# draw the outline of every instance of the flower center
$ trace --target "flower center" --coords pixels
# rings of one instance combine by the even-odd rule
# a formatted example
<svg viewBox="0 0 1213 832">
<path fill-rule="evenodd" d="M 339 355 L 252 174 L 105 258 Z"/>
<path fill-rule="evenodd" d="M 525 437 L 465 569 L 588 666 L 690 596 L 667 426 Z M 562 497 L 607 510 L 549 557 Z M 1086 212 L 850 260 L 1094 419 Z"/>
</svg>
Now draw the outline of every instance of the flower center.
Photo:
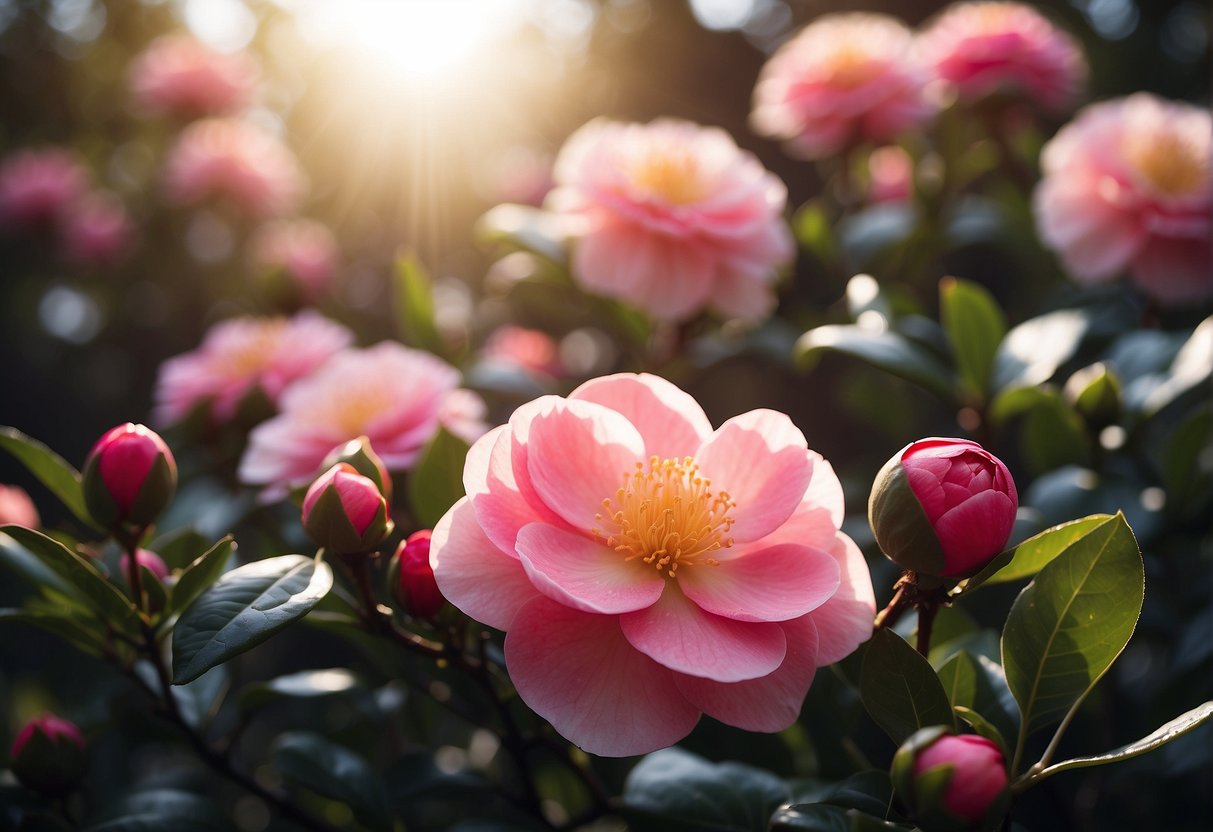
<svg viewBox="0 0 1213 832">
<path fill-rule="evenodd" d="M 674 204 L 686 204 L 698 201 L 704 196 L 704 188 L 697 161 L 692 155 L 681 151 L 655 151 L 646 155 L 631 172 L 630 180 L 638 190 L 663 199 Z"/>
<path fill-rule="evenodd" d="M 275 357 L 275 352 L 287 324 L 286 319 L 274 319 L 255 323 L 241 332 L 241 337 L 233 339 L 223 354 L 222 361 L 232 376 L 243 377 L 258 374 L 269 366 Z"/>
<path fill-rule="evenodd" d="M 1198 191 L 1206 185 L 1209 175 L 1209 161 L 1188 135 L 1176 131 L 1130 136 L 1126 148 L 1126 156 L 1135 169 L 1162 194 L 1170 196 L 1180 196 Z"/>
<path fill-rule="evenodd" d="M 672 578 L 680 567 L 695 565 L 718 565 L 710 553 L 732 546 L 734 541 L 727 535 L 735 520 L 727 513 L 737 506 L 726 491 L 711 491 L 711 481 L 700 476 L 698 467 L 692 458 L 664 459 L 654 456 L 647 463 L 637 462 L 634 471 L 625 472 L 622 485 L 613 497 L 602 500 L 603 512 L 594 516 L 598 524 L 590 531 L 629 560 L 639 559 Z"/>
<path fill-rule="evenodd" d="M 849 88 L 861 86 L 880 74 L 882 68 L 880 63 L 873 59 L 872 55 L 863 48 L 851 43 L 843 43 L 836 46 L 826 59 L 830 83 Z"/>
</svg>

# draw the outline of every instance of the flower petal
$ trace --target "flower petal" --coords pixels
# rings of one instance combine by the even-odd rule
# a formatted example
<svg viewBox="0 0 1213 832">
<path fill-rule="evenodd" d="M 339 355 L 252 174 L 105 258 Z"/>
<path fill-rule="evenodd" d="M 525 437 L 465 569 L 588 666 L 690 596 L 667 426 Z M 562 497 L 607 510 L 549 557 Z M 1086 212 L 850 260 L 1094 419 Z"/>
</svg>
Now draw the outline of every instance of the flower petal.
<svg viewBox="0 0 1213 832">
<path fill-rule="evenodd" d="M 1012 530 L 1016 509 L 1009 496 L 998 491 L 985 491 L 972 497 L 960 505 L 946 512 L 933 523 L 947 557 L 951 575 L 962 575 L 981 565 L 1004 546 Z"/>
<path fill-rule="evenodd" d="M 727 683 L 681 674 L 675 676 L 679 689 L 695 706 L 719 721 L 749 731 L 773 732 L 785 729 L 796 721 L 818 665 L 817 651 L 818 635 L 811 615 L 780 623 L 786 636 L 787 652 L 783 663 L 773 672 L 761 678 L 732 683 Z"/>
<path fill-rule="evenodd" d="M 613 614 L 636 611 L 652 605 L 661 595 L 666 582 L 661 574 L 638 561 L 628 561 L 604 542 L 541 523 L 533 523 L 521 528 L 517 538 L 517 553 L 534 586 L 554 600 L 587 612 Z"/>
<path fill-rule="evenodd" d="M 832 557 L 824 552 L 796 544 L 781 544 L 748 552 L 738 557 L 720 559 L 716 565 L 698 564 L 678 572 L 679 586 L 688 598 L 705 611 L 739 621 L 784 621 L 802 616 L 820 606 L 834 594 L 839 585 L 839 566 Z"/>
<path fill-rule="evenodd" d="M 672 673 L 632 647 L 621 633 L 617 617 L 586 614 L 540 596 L 519 610 L 504 644 L 509 673 L 523 701 L 561 734 L 586 751 L 605 756 L 626 756 L 646 753 L 669 746 L 685 737 L 697 722 L 700 712 L 681 695 Z"/>
<path fill-rule="evenodd" d="M 840 584 L 836 593 L 823 605 L 810 614 L 818 632 L 818 665 L 822 666 L 839 661 L 849 655 L 871 636 L 876 608 L 874 592 L 868 566 L 862 552 L 848 536 L 839 532 L 833 545 L 828 550 L 837 560 L 840 570 Z"/>
<path fill-rule="evenodd" d="M 474 508 L 480 525 L 490 540 L 508 555 L 516 557 L 515 542 L 519 528 L 538 520 L 560 523 L 557 517 L 544 506 L 528 502 L 520 490 L 513 471 L 511 450 L 512 438 L 508 424 L 493 429 L 473 444 L 466 458 L 463 479 L 465 490 Z"/>
<path fill-rule="evenodd" d="M 786 646 L 783 631 L 778 624 L 767 622 L 743 622 L 705 612 L 684 596 L 675 583 L 671 582 L 659 601 L 647 609 L 622 615 L 619 620 L 623 633 L 634 647 L 663 665 L 678 672 L 715 679 L 724 682 L 733 682 L 765 676 L 775 670 L 785 658 Z"/>
<path fill-rule="evenodd" d="M 594 379 L 581 385 L 568 398 L 595 402 L 619 412 L 633 424 L 644 439 L 646 456 L 656 455 L 662 458 L 678 458 L 694 455 L 698 448 L 712 433 L 711 424 L 694 398 L 666 380 L 650 374 L 618 374 Z"/>
</svg>

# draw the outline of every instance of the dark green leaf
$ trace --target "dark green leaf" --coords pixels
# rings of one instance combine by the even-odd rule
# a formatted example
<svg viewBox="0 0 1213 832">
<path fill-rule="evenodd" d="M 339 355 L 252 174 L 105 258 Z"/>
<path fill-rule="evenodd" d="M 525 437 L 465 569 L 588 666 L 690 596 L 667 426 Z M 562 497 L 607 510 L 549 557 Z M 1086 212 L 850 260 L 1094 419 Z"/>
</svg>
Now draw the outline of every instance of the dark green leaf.
<svg viewBox="0 0 1213 832">
<path fill-rule="evenodd" d="M 991 722 L 974 709 L 964 706 L 955 706 L 955 714 L 972 727 L 977 734 L 997 744 L 1006 758 L 1010 754 L 1003 733 Z"/>
<path fill-rule="evenodd" d="M 848 809 L 856 809 L 866 813 L 882 817 L 889 813 L 892 802 L 893 788 L 888 772 L 875 770 L 856 773 L 827 791 L 815 802 L 828 804 Z"/>
<path fill-rule="evenodd" d="M 227 564 L 236 548 L 236 544 L 230 536 L 221 540 L 194 560 L 181 575 L 172 589 L 170 599 L 170 611 L 180 611 L 187 607 L 222 575 Z"/>
<path fill-rule="evenodd" d="M 798 804 L 779 809 L 770 820 L 770 829 L 775 832 L 851 832 L 852 828 L 848 810 L 837 806 L 822 804 Z"/>
<path fill-rule="evenodd" d="M 434 318 L 435 312 L 430 280 L 422 264 L 413 255 L 404 255 L 397 260 L 394 272 L 394 301 L 396 321 L 402 340 L 411 346 L 444 356 L 447 346 L 437 328 Z"/>
<path fill-rule="evenodd" d="M 230 678 L 227 669 L 222 666 L 216 666 L 187 684 L 175 686 L 171 689 L 182 715 L 188 724 L 196 728 L 203 726 L 215 715 L 230 685 Z"/>
<path fill-rule="evenodd" d="M 1143 563 L 1136 541 L 1122 514 L 1104 520 L 1067 548 L 1064 555 L 1047 564 L 1017 598 L 1007 618 L 1002 640 L 1003 661 L 1009 686 L 1021 709 L 1021 731 L 1026 735 L 1056 721 L 1083 699 L 1127 644 L 1140 614 L 1144 593 Z"/>
<path fill-rule="evenodd" d="M 828 265 L 838 264 L 840 253 L 831 222 L 820 200 L 814 200 L 804 204 L 793 217 L 793 227 L 796 238 L 802 247 L 814 256 L 822 263 Z"/>
<path fill-rule="evenodd" d="M 1042 399 L 1026 413 L 1022 430 L 1023 453 L 1031 468 L 1038 472 L 1051 471 L 1069 464 L 1086 464 L 1090 456 L 1090 445 L 1082 418 L 1059 394 L 1052 393 Z"/>
<path fill-rule="evenodd" d="M 462 477 L 469 446 L 467 442 L 442 428 L 425 447 L 409 477 L 408 488 L 410 503 L 415 518 L 425 527 L 433 527 L 446 512 L 465 492 Z"/>
<path fill-rule="evenodd" d="M 955 654 L 939 668 L 938 677 L 953 707 L 972 707 L 976 698 L 978 670 L 975 659 L 964 650 Z"/>
<path fill-rule="evenodd" d="M 1035 574 L 1096 528 L 1110 520 L 1111 515 L 1092 515 L 1087 517 L 1052 527 L 1030 538 L 1011 550 L 1000 555 L 979 573 L 966 581 L 962 590 L 954 595 L 961 595 L 986 584 L 998 584 L 1022 579 Z"/>
<path fill-rule="evenodd" d="M 8 609 L 0 609 L 0 623 L 6 622 L 23 623 L 38 627 L 66 640 L 78 649 L 91 655 L 98 656 L 103 655 L 103 644 L 98 635 L 98 622 L 94 619 L 84 618 L 68 613 L 58 613 L 50 610 Z"/>
<path fill-rule="evenodd" d="M 983 287 L 975 283 L 954 278 L 944 278 L 940 283 L 940 305 L 941 321 L 950 341 L 961 377 L 972 394 L 983 400 L 988 388 L 995 353 L 1006 331 L 1005 317 L 992 295 Z"/>
<path fill-rule="evenodd" d="M 860 680 L 860 692 L 863 704 L 874 721 L 898 744 L 919 729 L 934 725 L 954 725 L 951 704 L 940 680 L 928 662 L 903 639 L 888 629 L 881 629 L 875 633 L 865 649 Z"/>
<path fill-rule="evenodd" d="M 316 734 L 301 732 L 288 732 L 274 742 L 273 755 L 274 764 L 288 781 L 328 798 L 349 805 L 359 819 L 367 826 L 378 829 L 391 829 L 391 820 L 383 785 L 375 771 L 363 757 L 351 750 Z"/>
<path fill-rule="evenodd" d="M 153 789 L 132 794 L 123 799 L 115 809 L 107 813 L 111 817 L 100 823 L 87 827 L 86 832 L 162 832 L 169 829 L 184 832 L 220 832 L 228 828 L 228 824 L 219 816 L 213 801 L 192 793 L 175 789 Z"/>
<path fill-rule="evenodd" d="M 1213 370 L 1213 318 L 1206 318 L 1193 332 L 1189 339 L 1180 350 L 1168 371 L 1166 380 L 1150 392 L 1142 407 L 1145 414 L 1151 415 L 1159 411 L 1188 391 L 1198 386 L 1206 384 Z"/>
<path fill-rule="evenodd" d="M 851 356 L 917 385 L 950 402 L 954 397 L 955 381 L 951 370 L 941 360 L 921 346 L 897 333 L 881 329 L 870 329 L 856 325 L 827 325 L 808 330 L 798 339 L 794 351 L 795 357 L 802 367 L 810 367 L 821 351 L 835 351 Z"/>
<path fill-rule="evenodd" d="M 342 668 L 319 670 L 309 670 L 281 676 L 266 682 L 248 686 L 240 693 L 239 704 L 242 710 L 251 711 L 284 698 L 307 698 L 329 696 L 346 692 L 355 688 L 358 684 L 357 679 L 350 671 Z"/>
<path fill-rule="evenodd" d="M 1075 353 L 1090 327 L 1088 316 L 1077 310 L 1060 310 L 1031 319 L 1011 329 L 1000 345 L 995 358 L 994 389 L 999 391 L 1015 387 L 1034 386 L 1049 380 L 1061 365 Z"/>
<path fill-rule="evenodd" d="M 19 574 L 35 589 L 44 593 L 49 589 L 70 597 L 76 591 L 54 571 L 48 567 L 36 556 L 7 535 L 0 532 L 0 561 L 7 565 L 10 569 Z"/>
<path fill-rule="evenodd" d="M 94 525 L 84 503 L 80 474 L 76 469 L 45 445 L 11 427 L 0 427 L 0 447 L 12 454 L 80 520 L 90 527 Z"/>
<path fill-rule="evenodd" d="M 334 579 L 327 563 L 300 555 L 286 555 L 248 564 L 225 574 L 182 613 L 173 631 L 173 658 L 174 684 L 181 684 L 193 680 L 209 669 L 250 649 L 310 611 L 331 588 Z"/>
</svg>

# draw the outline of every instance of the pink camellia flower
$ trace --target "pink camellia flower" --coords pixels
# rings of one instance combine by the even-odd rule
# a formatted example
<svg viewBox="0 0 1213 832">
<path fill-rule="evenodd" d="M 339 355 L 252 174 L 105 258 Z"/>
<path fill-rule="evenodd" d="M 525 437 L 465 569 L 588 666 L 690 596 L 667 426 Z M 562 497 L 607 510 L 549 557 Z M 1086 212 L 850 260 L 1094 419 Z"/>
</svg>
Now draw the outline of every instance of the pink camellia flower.
<svg viewBox="0 0 1213 832">
<path fill-rule="evenodd" d="M 940 807 L 915 807 L 919 815 L 940 808 L 973 827 L 982 822 L 988 810 L 1006 793 L 1009 781 L 1003 754 L 995 742 L 980 736 L 967 734 L 957 736 L 945 735 L 917 751 L 913 761 L 912 775 L 915 780 L 942 766 L 951 766 L 952 774 L 943 792 Z"/>
<path fill-rule="evenodd" d="M 976 572 L 1001 551 L 1012 531 L 1019 501 L 1014 481 L 1004 463 L 973 441 L 950 438 L 927 438 L 910 444 L 888 461 L 876 477 L 869 503 L 869 518 L 878 543 L 883 552 L 898 565 L 927 575 L 958 577 Z"/>
<path fill-rule="evenodd" d="M 1213 295 L 1213 191 L 1210 166 L 1213 161 L 1213 119 L 1208 108 L 1163 100 L 1146 93 L 1087 106 L 1044 147 L 1042 154 L 1043 177 L 1034 194 L 1033 207 L 1040 239 L 1058 254 L 1072 277 L 1085 284 L 1104 282 L 1127 270 L 1140 289 L 1158 302 L 1171 305 L 1203 300 Z"/>
<path fill-rule="evenodd" d="M 907 152 L 899 146 L 892 145 L 879 148 L 870 153 L 868 164 L 870 181 L 869 186 L 869 199 L 873 202 L 905 202 L 911 198 L 913 191 L 913 160 Z"/>
<path fill-rule="evenodd" d="M 133 241 L 134 229 L 131 219 L 122 201 L 110 192 L 95 192 L 86 196 L 69 208 L 63 220 L 61 234 L 65 258 L 73 262 L 88 265 L 112 265 L 120 261 L 129 250 Z"/>
<path fill-rule="evenodd" d="M 260 271 L 280 274 L 299 287 L 306 298 L 313 299 L 321 297 L 330 285 L 337 269 L 337 241 L 330 229 L 321 223 L 305 219 L 273 221 L 258 228 L 251 243 L 252 258 L 255 267 Z"/>
<path fill-rule="evenodd" d="M 650 375 L 621 374 L 591 380 L 565 398 L 547 395 L 524 406 L 471 447 L 463 474 L 467 493 L 435 526 L 431 543 L 431 564 L 443 596 L 477 621 L 504 630 L 506 666 L 523 700 L 567 738 L 593 754 L 619 756 L 645 753 L 674 743 L 689 733 L 703 712 L 731 725 L 754 731 L 779 731 L 795 721 L 817 666 L 840 660 L 870 636 L 874 602 L 869 572 L 859 549 L 838 529 L 844 512 L 841 488 L 831 469 L 784 414 L 754 410 L 729 420 L 715 431 L 694 399 L 670 383 Z"/>
<path fill-rule="evenodd" d="M 319 545 L 336 554 L 364 553 L 373 550 L 390 533 L 391 523 L 387 516 L 387 503 L 378 485 L 371 479 L 358 473 L 349 463 L 339 463 L 328 470 L 309 487 L 302 505 L 302 522 L 310 537 Z"/>
<path fill-rule="evenodd" d="M 190 37 L 181 35 L 169 35 L 158 38 L 133 61 L 130 70 L 130 90 L 136 108 L 139 112 L 150 115 L 162 115 L 186 120 L 206 116 L 230 114 L 241 110 L 250 102 L 258 74 L 256 62 L 244 53 L 227 54 L 215 51 Z"/>
<path fill-rule="evenodd" d="M 425 619 L 433 619 L 446 602 L 436 581 L 430 559 L 432 530 L 422 530 L 416 532 L 400 543 L 395 554 L 399 576 L 395 589 L 398 598 L 411 615 Z"/>
<path fill-rule="evenodd" d="M 542 331 L 511 325 L 499 327 L 490 337 L 482 350 L 482 358 L 486 363 L 518 368 L 535 375 L 553 377 L 560 375 L 562 371 L 556 344 L 551 337 Z"/>
<path fill-rule="evenodd" d="M 56 147 L 21 150 L 0 162 L 0 227 L 11 230 L 24 230 L 53 223 L 84 196 L 89 186 L 90 174 L 72 151 Z"/>
<path fill-rule="evenodd" d="M 166 165 L 165 184 L 169 200 L 180 205 L 194 205 L 210 199 L 223 199 L 245 214 L 255 217 L 268 217 L 288 212 L 295 206 L 303 190 L 303 178 L 295 157 L 277 138 L 249 123 L 233 119 L 207 119 L 192 123 L 180 134 L 170 151 Z"/>
<path fill-rule="evenodd" d="M 240 404 L 253 388 L 259 388 L 275 405 L 289 384 L 311 373 L 352 342 L 353 336 L 349 330 L 313 311 L 305 310 L 292 318 L 278 317 L 261 318 L 247 317 L 231 319 L 214 325 L 197 350 L 170 359 L 161 366 L 155 393 L 155 421 L 159 424 L 172 424 L 181 420 L 196 406 L 208 400 L 210 413 L 217 422 L 227 422 L 235 415 Z"/>
<path fill-rule="evenodd" d="M 864 142 L 886 142 L 927 123 L 937 110 L 925 94 L 929 75 L 920 62 L 911 31 L 897 19 L 880 14 L 852 13 L 822 16 L 777 50 L 764 66 L 755 88 L 751 122 L 757 133 L 783 141 L 791 152 L 808 159 L 827 158 Z"/>
<path fill-rule="evenodd" d="M 0 484 L 0 525 L 17 525 L 35 529 L 40 526 L 40 518 L 36 507 L 27 492 L 18 486 Z"/>
<path fill-rule="evenodd" d="M 281 414 L 254 428 L 239 468 L 240 479 L 246 483 L 269 486 L 266 497 L 282 495 L 289 487 L 310 482 L 321 462 L 335 446 L 365 435 L 390 471 L 405 470 L 412 465 L 425 443 L 439 430 L 441 414 L 449 396 L 458 392 L 459 374 L 454 368 L 430 354 L 387 341 L 367 349 L 348 349 L 338 353 L 315 373 L 289 386 L 280 399 Z"/>
<path fill-rule="evenodd" d="M 80 729 L 72 722 L 50 714 L 45 714 L 26 723 L 18 733 L 10 752 L 10 767 L 14 775 L 24 786 L 49 797 L 60 797 L 72 791 L 80 782 L 86 770 L 85 741 Z"/>
<path fill-rule="evenodd" d="M 1036 10 L 1022 3 L 997 0 L 993 2 L 965 2 L 949 6 L 920 36 L 919 49 L 937 76 L 953 86 L 962 101 L 978 101 L 996 93 L 1026 99 L 1047 110 L 1058 112 L 1068 112 L 1082 92 L 1087 78 L 1087 66 L 1080 46 L 1068 33 L 1056 27 Z"/>
<path fill-rule="evenodd" d="M 138 565 L 152 574 L 160 581 L 166 580 L 170 574 L 170 570 L 162 558 L 156 553 L 150 550 L 140 548 L 136 550 L 136 561 Z M 130 562 L 129 555 L 123 554 L 119 560 L 119 571 L 124 578 L 129 574 Z"/>
<path fill-rule="evenodd" d="M 782 214 L 786 204 L 786 187 L 750 154 L 739 149 L 727 132 L 683 121 L 661 120 L 645 125 L 598 120 L 585 125 L 570 138 L 556 159 L 556 187 L 547 204 L 566 218 L 576 239 L 572 262 L 573 279 L 587 291 L 629 302 L 658 320 L 684 320 L 709 307 L 724 316 L 758 320 L 769 314 L 775 303 L 773 286 L 778 270 L 791 262 L 795 248 Z"/>
<path fill-rule="evenodd" d="M 110 429 L 94 445 L 86 458 L 82 479 L 85 502 L 91 517 L 107 529 L 113 529 L 126 525 L 144 529 L 171 501 L 176 486 L 177 470 L 173 454 L 161 437 L 143 425 L 126 423 Z"/>
</svg>

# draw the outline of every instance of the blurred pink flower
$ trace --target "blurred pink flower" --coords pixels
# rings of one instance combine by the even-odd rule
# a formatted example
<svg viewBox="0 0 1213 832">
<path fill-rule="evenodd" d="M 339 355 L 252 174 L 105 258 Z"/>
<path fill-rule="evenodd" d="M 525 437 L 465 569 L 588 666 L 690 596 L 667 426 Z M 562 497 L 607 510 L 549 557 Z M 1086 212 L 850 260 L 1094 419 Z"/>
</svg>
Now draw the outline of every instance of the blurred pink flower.
<svg viewBox="0 0 1213 832">
<path fill-rule="evenodd" d="M 976 101 L 992 94 L 1008 94 L 1025 98 L 1048 110 L 1064 113 L 1072 108 L 1086 84 L 1087 66 L 1080 46 L 1068 33 L 1058 28 L 1033 8 L 1018 2 L 969 2 L 950 5 L 919 37 L 919 51 L 938 77 L 954 86 L 963 101 Z"/>
<path fill-rule="evenodd" d="M 184 129 L 169 152 L 165 177 L 166 192 L 172 202 L 182 205 L 193 205 L 209 199 L 226 199 L 242 212 L 253 217 L 268 217 L 288 212 L 297 204 L 304 187 L 302 174 L 292 152 L 274 136 L 249 123 L 231 119 L 207 119 L 192 123 Z"/>
<path fill-rule="evenodd" d="M 261 271 L 281 273 L 301 288 L 306 297 L 314 299 L 323 295 L 334 277 L 337 265 L 337 242 L 329 228 L 321 223 L 306 218 L 271 222 L 258 227 L 251 244 L 253 262 Z"/>
<path fill-rule="evenodd" d="M 493 203 L 515 203 L 539 206 L 553 186 L 553 159 L 551 155 L 525 146 L 508 149 L 491 164 L 484 178 L 484 183 L 481 189 Z"/>
<path fill-rule="evenodd" d="M 213 50 L 194 39 L 183 35 L 169 35 L 158 38 L 133 61 L 129 74 L 131 94 L 137 110 L 148 115 L 163 115 L 183 119 L 234 113 L 244 108 L 250 102 L 258 74 L 256 62 L 244 53 L 227 54 Z"/>
<path fill-rule="evenodd" d="M 99 191 L 87 195 L 70 207 L 63 219 L 61 233 L 64 255 L 69 260 L 77 263 L 91 265 L 112 265 L 122 260 L 132 246 L 134 235 L 134 226 L 122 201 L 112 193 Z"/>
<path fill-rule="evenodd" d="M 239 468 L 240 479 L 248 484 L 267 485 L 266 497 L 281 496 L 289 487 L 309 483 L 328 453 L 337 445 L 365 435 L 390 471 L 409 469 L 425 443 L 438 431 L 441 414 L 458 423 L 457 415 L 467 417 L 468 401 L 456 402 L 455 413 L 443 413 L 450 395 L 465 393 L 456 389 L 460 379 L 458 371 L 435 356 L 388 341 L 366 349 L 346 349 L 333 357 L 315 373 L 289 386 L 280 399 L 281 414 L 254 428 Z M 467 418 L 459 424 L 470 429 L 473 418 Z"/>
<path fill-rule="evenodd" d="M 827 158 L 863 142 L 886 142 L 927 123 L 936 111 L 924 92 L 930 76 L 920 62 L 911 31 L 898 20 L 881 14 L 855 13 L 822 16 L 777 50 L 764 66 L 755 88 L 751 124 L 758 133 L 784 141 L 790 152 L 808 159 Z"/>
<path fill-rule="evenodd" d="M 452 391 L 443 399 L 438 416 L 439 422 L 447 431 L 469 443 L 473 443 L 490 428 L 486 421 L 487 407 L 480 395 L 470 390 L 460 388 Z"/>
<path fill-rule="evenodd" d="M 791 262 L 796 248 L 782 215 L 786 205 L 786 187 L 751 154 L 739 149 L 727 132 L 683 121 L 661 120 L 645 125 L 596 120 L 582 127 L 569 139 L 558 157 L 555 174 L 558 187 L 549 197 L 549 206 L 569 219 L 576 239 L 572 265 L 574 279 L 587 291 L 627 301 L 658 320 L 684 320 L 709 307 L 725 316 L 759 320 L 769 314 L 775 303 L 773 286 L 778 270 Z"/>
<path fill-rule="evenodd" d="M 906 202 L 912 197 L 913 189 L 914 161 L 904 149 L 898 146 L 892 145 L 878 148 L 871 153 L 868 160 L 869 178 L 869 199 L 873 202 Z"/>
<path fill-rule="evenodd" d="M 551 337 L 542 331 L 511 325 L 506 325 L 497 329 L 487 341 L 482 351 L 482 357 L 485 362 L 519 368 L 527 372 L 544 376 L 557 376 L 561 374 L 561 367 L 557 352 L 557 346 Z"/>
<path fill-rule="evenodd" d="M 25 230 L 35 226 L 51 224 L 61 218 L 65 211 L 83 197 L 89 186 L 91 175 L 71 150 L 55 147 L 20 150 L 0 162 L 0 227 L 12 230 Z"/>
<path fill-rule="evenodd" d="M 622 374 L 591 380 L 565 398 L 546 396 L 524 406 L 473 446 L 463 471 L 467 493 L 432 531 L 431 562 L 443 596 L 478 621 L 506 631 L 505 656 L 510 675 L 524 701 L 566 737 L 593 754 L 619 756 L 645 753 L 678 741 L 690 732 L 702 712 L 746 730 L 779 731 L 795 721 L 816 668 L 845 657 L 870 636 L 875 605 L 868 568 L 856 545 L 839 530 L 844 504 L 838 478 L 785 415 L 767 410 L 750 411 L 714 430 L 693 398 L 656 376 Z"/>
<path fill-rule="evenodd" d="M 1139 94 L 1086 107 L 1045 146 L 1042 153 L 1043 178 L 1034 195 L 1034 210 L 1038 231 L 1046 245 L 1057 252 L 1071 275 L 1084 284 L 1106 281 L 1127 269 L 1143 292 L 1164 304 L 1180 304 L 1213 296 L 1213 213 L 1210 177 L 1213 158 L 1213 122 L 1209 109 Z"/>
<path fill-rule="evenodd" d="M 40 517 L 32 500 L 26 491 L 18 486 L 0 484 L 0 525 L 18 525 L 37 530 L 40 524 Z"/>
<path fill-rule="evenodd" d="M 167 360 L 161 367 L 155 393 L 155 421 L 163 426 L 183 419 L 199 402 L 210 401 L 210 413 L 216 421 L 225 422 L 234 416 L 242 400 L 255 386 L 260 388 L 272 402 L 277 403 L 287 385 L 311 373 L 352 342 L 352 334 L 344 327 L 312 311 L 304 311 L 292 318 L 278 317 L 261 318 L 245 317 L 226 320 L 213 326 L 197 350 Z"/>
</svg>

